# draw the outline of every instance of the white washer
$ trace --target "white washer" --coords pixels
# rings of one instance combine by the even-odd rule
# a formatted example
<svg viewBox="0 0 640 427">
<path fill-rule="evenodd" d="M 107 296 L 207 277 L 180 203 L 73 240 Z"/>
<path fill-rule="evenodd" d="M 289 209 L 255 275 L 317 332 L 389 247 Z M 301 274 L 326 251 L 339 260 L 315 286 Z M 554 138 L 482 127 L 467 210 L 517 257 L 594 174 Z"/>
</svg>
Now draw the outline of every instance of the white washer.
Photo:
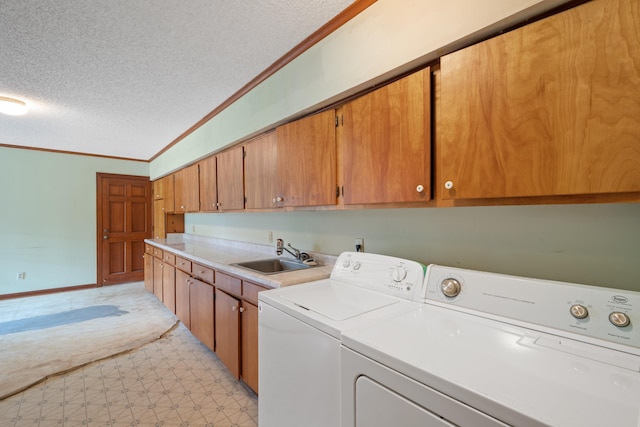
<svg viewBox="0 0 640 427">
<path fill-rule="evenodd" d="M 331 427 L 340 425 L 340 334 L 346 328 L 366 325 L 379 320 L 392 318 L 417 307 L 423 291 L 425 267 L 417 262 L 375 254 L 346 252 L 339 256 L 329 279 L 259 293 L 259 421 L 261 427 Z"/>
<path fill-rule="evenodd" d="M 375 427 L 394 425 L 403 426 L 593 426 L 640 427 L 640 293 L 487 273 L 430 265 L 427 271 L 425 302 L 420 308 L 377 324 L 345 331 L 342 336 L 342 426 Z"/>
</svg>

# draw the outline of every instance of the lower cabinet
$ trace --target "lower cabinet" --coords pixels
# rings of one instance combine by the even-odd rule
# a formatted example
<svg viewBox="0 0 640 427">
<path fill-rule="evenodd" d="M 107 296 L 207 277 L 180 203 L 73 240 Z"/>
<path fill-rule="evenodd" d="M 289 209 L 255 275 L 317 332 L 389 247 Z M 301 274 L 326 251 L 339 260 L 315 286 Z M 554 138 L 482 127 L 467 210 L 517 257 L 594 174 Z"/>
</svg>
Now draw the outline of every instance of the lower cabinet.
<svg viewBox="0 0 640 427">
<path fill-rule="evenodd" d="M 153 288 L 154 284 L 153 280 L 154 266 L 154 258 L 152 254 L 146 252 L 144 255 L 144 286 L 147 291 L 153 293 Z"/>
<path fill-rule="evenodd" d="M 163 267 L 164 267 L 162 259 L 154 256 L 153 261 L 153 292 L 156 297 L 161 301 L 163 300 L 163 287 L 162 283 L 163 279 Z"/>
<path fill-rule="evenodd" d="M 216 344 L 215 351 L 219 359 L 236 378 L 240 380 L 240 301 L 216 288 L 215 293 L 215 324 Z"/>
<path fill-rule="evenodd" d="M 172 265 L 165 262 L 162 269 L 162 301 L 167 308 L 175 314 L 176 309 L 175 292 L 175 280 L 176 268 Z"/>
<path fill-rule="evenodd" d="M 258 307 L 243 300 L 241 309 L 241 376 L 243 381 L 253 390 L 258 394 Z"/>
<path fill-rule="evenodd" d="M 190 329 L 193 335 L 214 352 L 215 349 L 214 334 L 214 286 L 197 279 L 191 279 L 189 287 L 190 315 Z"/>
<path fill-rule="evenodd" d="M 148 251 L 145 255 L 145 286 L 156 295 L 201 342 L 214 352 L 231 373 L 257 393 L 258 387 L 258 293 L 266 288 L 254 283 L 210 268 L 173 254 L 154 248 L 153 256 Z"/>
<path fill-rule="evenodd" d="M 176 309 L 175 313 L 179 320 L 189 329 L 191 329 L 190 316 L 190 287 L 191 275 L 177 268 L 175 278 L 175 297 L 176 295 L 175 303 Z"/>
</svg>

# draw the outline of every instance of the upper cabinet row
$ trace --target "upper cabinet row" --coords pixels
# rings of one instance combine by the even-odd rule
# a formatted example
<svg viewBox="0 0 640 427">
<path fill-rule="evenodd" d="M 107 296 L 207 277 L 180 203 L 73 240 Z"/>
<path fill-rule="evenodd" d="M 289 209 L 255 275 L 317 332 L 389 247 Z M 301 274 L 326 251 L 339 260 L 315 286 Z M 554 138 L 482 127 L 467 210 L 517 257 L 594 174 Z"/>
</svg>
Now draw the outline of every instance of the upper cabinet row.
<svg viewBox="0 0 640 427">
<path fill-rule="evenodd" d="M 514 204 L 535 202 L 533 198 L 624 194 L 636 202 L 640 191 L 640 39 L 633 21 L 638 6 L 631 0 L 606 0 L 587 3 L 442 57 L 433 70 L 427 67 L 331 109 L 279 126 L 276 130 L 215 155 L 175 173 L 175 212 L 301 207 L 378 205 L 445 206 L 462 202 L 480 204 L 504 200 Z"/>
</svg>

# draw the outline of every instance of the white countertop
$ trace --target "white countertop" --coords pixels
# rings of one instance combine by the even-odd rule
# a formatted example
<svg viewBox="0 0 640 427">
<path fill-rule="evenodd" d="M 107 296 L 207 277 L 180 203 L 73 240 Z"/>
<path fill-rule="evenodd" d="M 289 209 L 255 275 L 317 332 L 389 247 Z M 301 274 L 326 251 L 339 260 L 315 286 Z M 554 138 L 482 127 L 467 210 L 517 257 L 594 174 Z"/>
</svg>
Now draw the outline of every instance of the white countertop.
<svg viewBox="0 0 640 427">
<path fill-rule="evenodd" d="M 246 269 L 230 265 L 230 264 L 278 257 L 273 246 L 246 243 L 186 234 L 175 234 L 163 239 L 145 239 L 145 242 L 198 263 L 229 274 L 235 275 L 270 288 L 276 288 L 329 278 L 337 257 L 329 255 L 307 252 L 315 258 L 320 265 L 312 268 L 273 274 L 262 274 Z M 282 255 L 282 258 L 294 258 Z"/>
</svg>

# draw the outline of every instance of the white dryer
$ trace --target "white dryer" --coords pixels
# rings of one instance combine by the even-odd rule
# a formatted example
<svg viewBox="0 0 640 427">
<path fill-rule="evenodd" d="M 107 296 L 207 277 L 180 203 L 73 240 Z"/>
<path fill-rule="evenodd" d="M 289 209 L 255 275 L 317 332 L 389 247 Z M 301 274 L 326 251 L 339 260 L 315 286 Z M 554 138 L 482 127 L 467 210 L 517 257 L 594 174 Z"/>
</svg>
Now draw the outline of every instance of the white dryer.
<svg viewBox="0 0 640 427">
<path fill-rule="evenodd" d="M 510 276 L 431 265 L 427 270 L 425 303 L 419 308 L 375 325 L 344 331 L 342 338 L 342 427 L 422 426 L 495 426 L 640 427 L 640 293 Z"/>
<path fill-rule="evenodd" d="M 261 427 L 332 427 L 340 425 L 340 337 L 343 330 L 394 317 L 416 308 L 423 291 L 425 267 L 417 262 L 381 255 L 366 253 L 345 252 L 340 255 L 328 279 L 259 293 L 259 422 Z"/>
</svg>

